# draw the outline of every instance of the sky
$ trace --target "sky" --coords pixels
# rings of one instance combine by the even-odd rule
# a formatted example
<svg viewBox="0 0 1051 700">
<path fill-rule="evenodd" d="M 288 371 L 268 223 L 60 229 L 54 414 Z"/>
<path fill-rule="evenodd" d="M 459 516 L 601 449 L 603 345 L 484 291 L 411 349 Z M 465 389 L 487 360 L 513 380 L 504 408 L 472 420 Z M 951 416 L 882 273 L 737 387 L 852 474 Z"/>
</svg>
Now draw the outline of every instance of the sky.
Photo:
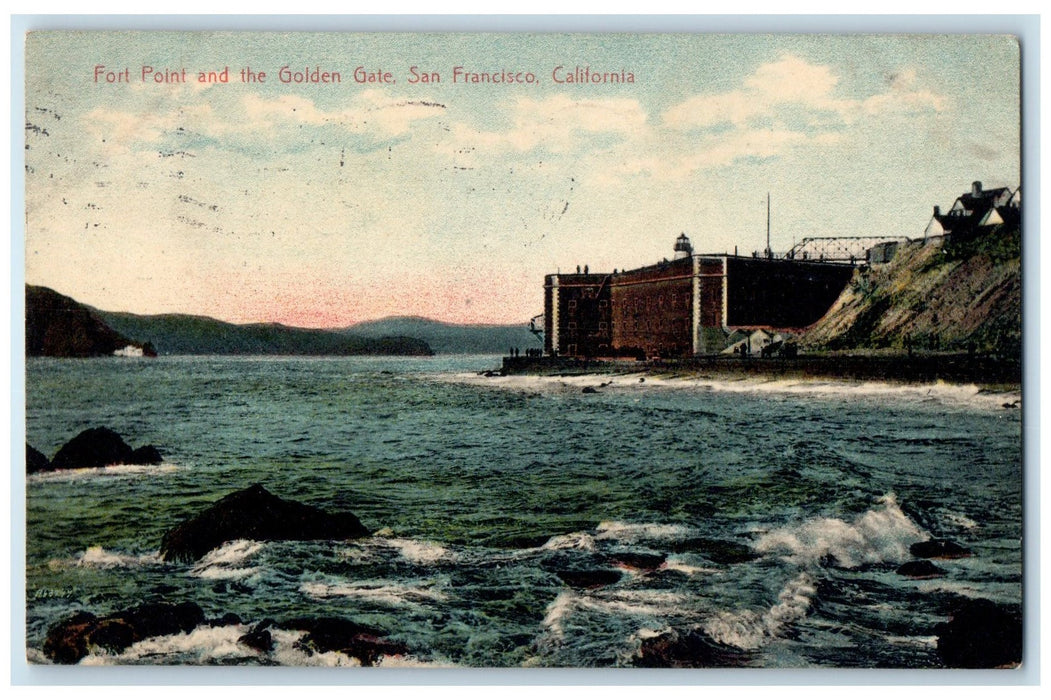
<svg viewBox="0 0 1051 700">
<path fill-rule="evenodd" d="M 107 311 L 201 314 L 233 322 L 274 322 L 307 327 L 338 327 L 393 315 L 417 315 L 455 323 L 522 323 L 543 310 L 543 275 L 587 265 L 592 272 L 628 269 L 671 257 L 674 239 L 685 231 L 698 253 L 750 252 L 766 247 L 767 192 L 771 202 L 771 244 L 778 253 L 809 236 L 921 236 L 935 204 L 945 209 L 977 179 L 987 188 L 1020 184 L 1019 45 L 1003 35 L 539 34 L 42 33 L 29 34 L 26 46 L 26 279 Z M 294 73 L 339 72 L 340 83 L 282 82 L 283 67 Z M 619 77 L 621 81 L 568 82 L 578 68 Z M 524 82 L 471 82 L 480 73 L 511 75 Z M 226 70 L 229 82 L 200 83 L 199 74 Z M 267 75 L 262 81 L 243 82 L 242 69 Z"/>
</svg>

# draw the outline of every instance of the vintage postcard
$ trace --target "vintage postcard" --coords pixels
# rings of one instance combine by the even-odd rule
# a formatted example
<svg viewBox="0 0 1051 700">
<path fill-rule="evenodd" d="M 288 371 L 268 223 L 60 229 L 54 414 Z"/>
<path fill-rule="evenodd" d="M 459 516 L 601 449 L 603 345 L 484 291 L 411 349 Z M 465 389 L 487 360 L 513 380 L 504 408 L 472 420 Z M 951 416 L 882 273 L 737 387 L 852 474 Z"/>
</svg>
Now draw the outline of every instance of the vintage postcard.
<svg viewBox="0 0 1051 700">
<path fill-rule="evenodd" d="M 38 31 L 25 36 L 26 656 L 30 665 L 308 666 L 464 668 L 1015 669 L 1023 664 L 1022 229 L 1020 41 L 1008 34 L 787 34 L 321 33 Z"/>
</svg>

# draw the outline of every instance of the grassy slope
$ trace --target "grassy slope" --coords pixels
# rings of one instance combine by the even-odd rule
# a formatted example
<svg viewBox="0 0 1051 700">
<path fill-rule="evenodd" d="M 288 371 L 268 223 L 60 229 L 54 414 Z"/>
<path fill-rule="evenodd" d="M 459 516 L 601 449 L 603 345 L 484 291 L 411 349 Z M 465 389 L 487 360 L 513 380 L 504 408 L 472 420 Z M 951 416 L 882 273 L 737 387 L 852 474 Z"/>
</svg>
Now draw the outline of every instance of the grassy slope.
<svg viewBox="0 0 1051 700">
<path fill-rule="evenodd" d="M 948 239 L 942 246 L 913 243 L 902 247 L 890 263 L 859 271 L 829 312 L 801 337 L 801 343 L 809 348 L 832 350 L 870 350 L 965 351 L 973 347 L 978 352 L 991 352 L 1007 357 L 1019 357 L 1021 344 L 1021 295 L 1020 233 L 1017 227 L 995 227 L 970 240 Z"/>
</svg>

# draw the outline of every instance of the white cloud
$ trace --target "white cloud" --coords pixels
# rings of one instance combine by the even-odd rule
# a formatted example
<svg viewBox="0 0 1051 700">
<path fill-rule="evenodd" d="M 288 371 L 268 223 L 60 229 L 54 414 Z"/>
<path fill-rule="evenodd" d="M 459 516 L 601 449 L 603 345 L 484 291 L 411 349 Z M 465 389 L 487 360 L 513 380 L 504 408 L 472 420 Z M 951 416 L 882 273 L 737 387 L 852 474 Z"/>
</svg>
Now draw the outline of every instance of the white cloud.
<svg viewBox="0 0 1051 700">
<path fill-rule="evenodd" d="M 638 100 L 622 98 L 610 99 L 575 99 L 560 93 L 543 99 L 519 98 L 510 104 L 511 127 L 504 131 L 482 131 L 461 123 L 453 126 L 453 150 L 473 149 L 487 151 L 528 151 L 540 145 L 552 152 L 565 152 L 580 144 L 582 137 L 588 135 L 611 134 L 625 138 L 646 128 L 648 116 Z"/>
<path fill-rule="evenodd" d="M 601 180 L 607 183 L 619 182 L 623 177 L 648 176 L 664 180 L 681 181 L 698 171 L 726 166 L 741 158 L 767 158 L 779 155 L 787 149 L 806 141 L 808 137 L 801 132 L 781 129 L 744 129 L 714 137 L 698 138 L 679 143 L 679 147 L 658 149 L 656 145 L 649 149 L 642 148 L 636 150 L 637 155 L 623 159 L 618 162 L 610 162 L 600 174 Z"/>
<path fill-rule="evenodd" d="M 811 64 L 793 55 L 785 55 L 778 61 L 760 66 L 754 73 L 745 80 L 745 87 L 751 93 L 763 96 L 768 101 L 773 104 L 791 102 L 821 106 L 827 102 L 838 80 L 829 67 Z"/>
<path fill-rule="evenodd" d="M 851 123 L 863 116 L 931 110 L 942 111 L 947 107 L 947 99 L 929 90 L 918 87 L 916 72 L 908 69 L 891 77 L 889 91 L 861 99 L 837 98 L 834 93 L 840 81 L 829 66 L 813 64 L 793 55 L 785 55 L 777 61 L 759 66 L 754 73 L 745 79 L 741 88 L 719 94 L 694 96 L 666 110 L 662 116 L 662 123 L 671 129 L 690 130 L 705 129 L 724 124 L 742 127 L 762 119 L 778 119 L 786 109 L 802 109 L 809 117 L 810 126 L 817 128 L 828 121 L 829 115 L 843 123 Z"/>
<path fill-rule="evenodd" d="M 380 91 L 364 91 L 357 96 L 353 104 L 343 109 L 325 111 L 310 99 L 297 95 L 284 95 L 272 98 L 250 93 L 220 112 L 209 103 L 194 101 L 195 95 L 180 95 L 177 109 L 158 108 L 147 111 L 134 111 L 111 107 L 97 107 L 86 114 L 84 119 L 88 133 L 111 142 L 125 144 L 153 144 L 161 142 L 181 127 L 187 132 L 211 138 L 239 135 L 261 135 L 270 137 L 284 129 L 300 126 L 320 127 L 335 126 L 354 134 L 373 134 L 382 138 L 401 135 L 411 130 L 416 122 L 433 118 L 444 113 L 444 106 L 433 102 L 394 100 Z M 211 93 L 197 99 L 207 99 Z"/>
</svg>

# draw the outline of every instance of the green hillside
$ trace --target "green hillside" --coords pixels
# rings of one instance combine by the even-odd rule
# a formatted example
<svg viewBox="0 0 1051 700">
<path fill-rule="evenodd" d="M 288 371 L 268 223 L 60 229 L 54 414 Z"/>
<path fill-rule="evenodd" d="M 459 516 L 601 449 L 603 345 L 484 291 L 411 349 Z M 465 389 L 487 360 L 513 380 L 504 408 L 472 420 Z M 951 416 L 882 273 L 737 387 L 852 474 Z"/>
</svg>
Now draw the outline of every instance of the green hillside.
<svg viewBox="0 0 1051 700">
<path fill-rule="evenodd" d="M 372 338 L 363 337 L 327 330 L 297 328 L 276 324 L 233 324 L 206 317 L 174 314 L 144 316 L 126 313 L 98 311 L 98 316 L 119 332 L 150 341 L 161 355 L 195 355 L 206 354 L 229 355 L 433 355 L 432 349 L 419 338 L 387 336 Z"/>
<path fill-rule="evenodd" d="M 345 332 L 368 337 L 379 337 L 385 335 L 408 336 L 423 339 L 437 354 L 507 354 L 509 349 L 515 347 L 523 351 L 529 348 L 540 348 L 543 344 L 528 329 L 528 323 L 509 325 L 468 325 L 450 324 L 419 317 L 390 317 L 383 319 L 360 323 L 345 329 Z"/>
<path fill-rule="evenodd" d="M 78 357 L 107 356 L 129 345 L 144 347 L 143 343 L 130 339 L 139 337 L 132 333 L 122 334 L 111 327 L 93 310 L 47 287 L 25 285 L 25 356 Z M 153 351 L 146 345 L 146 354 Z"/>
<path fill-rule="evenodd" d="M 1018 225 L 1003 225 L 979 229 L 973 235 L 948 237 L 939 245 L 916 241 L 901 247 L 891 262 L 859 270 L 830 311 L 800 338 L 801 345 L 817 350 L 891 350 L 899 352 L 975 351 L 1015 359 L 1020 357 L 1022 325 L 1021 236 Z"/>
</svg>

